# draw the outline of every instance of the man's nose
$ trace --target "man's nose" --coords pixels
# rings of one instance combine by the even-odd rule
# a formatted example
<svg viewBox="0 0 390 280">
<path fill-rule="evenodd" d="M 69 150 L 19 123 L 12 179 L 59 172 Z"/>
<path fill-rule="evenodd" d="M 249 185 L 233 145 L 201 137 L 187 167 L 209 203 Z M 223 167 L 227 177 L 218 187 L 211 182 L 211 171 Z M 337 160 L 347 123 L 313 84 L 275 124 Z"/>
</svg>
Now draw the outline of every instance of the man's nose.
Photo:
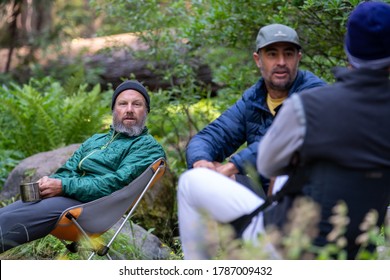
<svg viewBox="0 0 390 280">
<path fill-rule="evenodd" d="M 128 104 L 126 107 L 126 112 L 134 112 L 134 106 L 132 104 Z"/>
<path fill-rule="evenodd" d="M 282 54 L 278 56 L 277 64 L 280 65 L 284 65 L 286 64 L 286 60 L 284 55 Z"/>
</svg>

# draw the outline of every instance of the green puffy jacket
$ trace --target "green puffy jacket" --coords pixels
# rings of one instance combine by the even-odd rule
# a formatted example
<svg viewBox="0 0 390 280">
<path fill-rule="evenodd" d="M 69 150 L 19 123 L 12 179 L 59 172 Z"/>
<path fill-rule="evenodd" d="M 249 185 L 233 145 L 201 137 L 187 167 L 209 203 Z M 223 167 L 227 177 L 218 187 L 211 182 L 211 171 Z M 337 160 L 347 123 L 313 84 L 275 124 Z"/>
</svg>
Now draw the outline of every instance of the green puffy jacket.
<svg viewBox="0 0 390 280">
<path fill-rule="evenodd" d="M 75 152 L 65 164 L 61 167 L 50 177 L 54 178 L 61 179 L 62 185 L 63 195 L 84 202 L 91 201 L 110 194 L 115 191 L 120 189 L 128 184 L 142 173 L 151 164 L 160 157 L 165 157 L 165 153 L 161 145 L 149 134 L 146 127 L 140 136 L 133 137 L 129 137 L 121 133 L 117 133 L 111 128 L 110 132 L 103 134 L 95 134 L 84 142 Z"/>
</svg>

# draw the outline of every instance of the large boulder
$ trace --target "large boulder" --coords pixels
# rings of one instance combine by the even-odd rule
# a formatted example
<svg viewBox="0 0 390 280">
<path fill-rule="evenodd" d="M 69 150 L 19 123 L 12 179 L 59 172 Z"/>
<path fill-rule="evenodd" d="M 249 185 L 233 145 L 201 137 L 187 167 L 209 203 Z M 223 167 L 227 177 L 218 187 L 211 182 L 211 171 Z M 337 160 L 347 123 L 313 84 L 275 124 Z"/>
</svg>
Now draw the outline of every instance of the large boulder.
<svg viewBox="0 0 390 280">
<path fill-rule="evenodd" d="M 113 259 L 133 259 L 156 260 L 160 260 L 169 259 L 172 250 L 161 242 L 155 235 L 147 231 L 140 226 L 131 222 L 127 222 L 123 227 L 116 239 L 113 243 L 110 250 L 110 254 Z M 115 247 L 115 242 L 120 242 L 121 235 L 124 236 L 126 244 L 130 244 L 133 250 L 125 250 L 121 252 L 115 250 L 112 247 Z M 125 219 L 121 219 L 117 224 L 113 226 L 112 230 L 117 230 Z"/>
<path fill-rule="evenodd" d="M 51 151 L 38 153 L 23 160 L 13 169 L 7 178 L 2 191 L 0 194 L 0 200 L 9 199 L 19 195 L 19 188 L 20 184 L 30 182 L 36 181 L 42 177 L 54 173 L 59 167 L 63 165 L 66 161 L 74 152 L 81 144 L 74 144 L 69 146 L 68 146 Z"/>
</svg>

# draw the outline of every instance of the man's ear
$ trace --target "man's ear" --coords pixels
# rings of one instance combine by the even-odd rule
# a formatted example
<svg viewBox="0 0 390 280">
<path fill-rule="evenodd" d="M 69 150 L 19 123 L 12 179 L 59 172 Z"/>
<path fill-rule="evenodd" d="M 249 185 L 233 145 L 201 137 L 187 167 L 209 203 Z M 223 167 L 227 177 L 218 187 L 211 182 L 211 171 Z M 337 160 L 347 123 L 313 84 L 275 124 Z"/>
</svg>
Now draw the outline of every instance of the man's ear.
<svg viewBox="0 0 390 280">
<path fill-rule="evenodd" d="M 298 52 L 299 61 L 301 61 L 302 57 L 302 53 L 300 49 Z"/>
<path fill-rule="evenodd" d="M 256 52 L 253 53 L 253 58 L 258 68 L 262 67 L 261 66 L 261 63 L 260 54 Z"/>
</svg>

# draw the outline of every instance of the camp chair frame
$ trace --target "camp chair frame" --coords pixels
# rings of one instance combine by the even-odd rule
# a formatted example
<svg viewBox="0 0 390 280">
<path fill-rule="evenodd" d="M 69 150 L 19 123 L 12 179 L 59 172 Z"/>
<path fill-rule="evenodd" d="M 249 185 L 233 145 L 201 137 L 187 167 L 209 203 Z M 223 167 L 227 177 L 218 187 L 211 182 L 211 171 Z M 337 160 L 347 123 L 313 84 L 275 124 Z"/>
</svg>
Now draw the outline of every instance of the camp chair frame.
<svg viewBox="0 0 390 280">
<path fill-rule="evenodd" d="M 89 245 L 92 252 L 88 259 L 89 261 L 96 254 L 100 256 L 106 256 L 109 260 L 111 257 L 108 253 L 111 245 L 126 223 L 134 212 L 146 192 L 165 174 L 166 162 L 164 158 L 160 158 L 154 162 L 139 176 L 129 184 L 121 189 L 109 195 L 93 201 L 70 207 L 63 211 L 56 225 L 51 234 L 61 240 L 61 241 L 71 253 L 76 253 L 79 249 L 79 242 L 84 238 Z M 125 218 L 112 237 L 106 245 L 101 244 L 97 245 L 94 239 L 107 231 L 121 219 L 123 217 Z M 73 241 L 71 244 L 65 241 Z"/>
</svg>

